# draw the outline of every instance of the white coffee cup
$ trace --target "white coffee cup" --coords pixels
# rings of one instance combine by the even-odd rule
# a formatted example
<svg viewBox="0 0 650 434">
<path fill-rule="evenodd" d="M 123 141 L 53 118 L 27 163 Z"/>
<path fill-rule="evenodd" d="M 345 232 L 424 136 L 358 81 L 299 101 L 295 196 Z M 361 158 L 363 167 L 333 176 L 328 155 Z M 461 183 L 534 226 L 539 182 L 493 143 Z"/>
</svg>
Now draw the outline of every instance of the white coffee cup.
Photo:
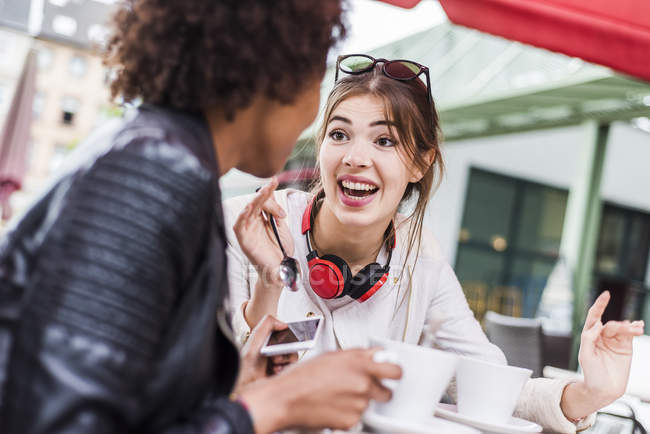
<svg viewBox="0 0 650 434">
<path fill-rule="evenodd" d="M 505 424 L 510 420 L 524 385 L 532 373 L 530 369 L 508 366 L 465 357 L 461 357 L 458 364 L 456 377 L 458 398 L 458 413 L 481 421 L 499 424 Z"/>
<path fill-rule="evenodd" d="M 411 420 L 425 420 L 433 416 L 436 406 L 454 374 L 458 360 L 458 356 L 438 350 L 404 343 L 381 338 L 370 338 L 371 346 L 378 346 L 384 349 L 377 355 L 376 360 L 393 362 L 401 366 L 402 372 L 402 378 L 396 382 L 391 382 L 385 385 L 393 390 L 392 400 L 385 403 L 375 402 L 372 408 L 375 412 L 386 416 Z"/>
</svg>

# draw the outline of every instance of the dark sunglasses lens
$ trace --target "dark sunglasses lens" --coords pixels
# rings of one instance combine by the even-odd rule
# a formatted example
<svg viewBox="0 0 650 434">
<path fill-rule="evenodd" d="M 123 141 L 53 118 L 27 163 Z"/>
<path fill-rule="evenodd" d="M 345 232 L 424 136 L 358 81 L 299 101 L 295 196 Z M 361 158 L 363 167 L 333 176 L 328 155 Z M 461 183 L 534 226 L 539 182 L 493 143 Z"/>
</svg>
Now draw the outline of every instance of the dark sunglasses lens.
<svg viewBox="0 0 650 434">
<path fill-rule="evenodd" d="M 405 61 L 392 61 L 385 64 L 384 71 L 391 77 L 397 79 L 411 79 L 417 76 L 420 71 L 420 66 L 411 62 Z"/>
<path fill-rule="evenodd" d="M 340 69 L 345 72 L 348 73 L 362 72 L 367 70 L 373 65 L 373 60 L 367 57 L 363 56 L 351 56 L 342 60 L 339 65 Z"/>
</svg>

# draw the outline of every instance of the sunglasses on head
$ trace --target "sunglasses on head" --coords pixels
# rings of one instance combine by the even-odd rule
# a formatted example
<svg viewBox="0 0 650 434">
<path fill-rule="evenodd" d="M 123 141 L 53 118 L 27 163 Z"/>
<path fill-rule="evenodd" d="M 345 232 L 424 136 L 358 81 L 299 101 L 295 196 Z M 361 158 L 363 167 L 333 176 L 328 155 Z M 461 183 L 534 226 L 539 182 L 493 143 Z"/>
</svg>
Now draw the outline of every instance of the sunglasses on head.
<svg viewBox="0 0 650 434">
<path fill-rule="evenodd" d="M 368 55 L 362 54 L 350 54 L 348 55 L 342 55 L 337 58 L 337 62 L 335 76 L 335 82 L 338 81 L 339 71 L 343 72 L 347 74 L 356 75 L 372 71 L 378 63 L 382 64 L 381 70 L 384 75 L 392 79 L 400 81 L 408 81 L 416 79 L 421 75 L 424 74 L 426 78 L 426 92 L 428 105 L 431 111 L 431 127 L 435 133 L 435 127 L 433 124 L 433 109 L 431 88 L 430 83 L 429 68 L 416 62 L 402 59 L 390 60 L 382 58 L 376 59 Z M 423 81 L 418 81 L 421 86 Z"/>
<path fill-rule="evenodd" d="M 432 102 L 432 97 L 430 83 L 429 69 L 425 66 L 413 61 L 401 59 L 393 60 L 381 59 L 376 59 L 368 55 L 360 54 L 350 54 L 338 56 L 334 82 L 338 81 L 339 71 L 349 74 L 354 75 L 360 74 L 371 71 L 378 63 L 382 63 L 381 70 L 386 77 L 400 81 L 409 81 L 415 79 L 424 74 L 426 78 L 426 89 L 428 102 L 430 106 Z"/>
</svg>

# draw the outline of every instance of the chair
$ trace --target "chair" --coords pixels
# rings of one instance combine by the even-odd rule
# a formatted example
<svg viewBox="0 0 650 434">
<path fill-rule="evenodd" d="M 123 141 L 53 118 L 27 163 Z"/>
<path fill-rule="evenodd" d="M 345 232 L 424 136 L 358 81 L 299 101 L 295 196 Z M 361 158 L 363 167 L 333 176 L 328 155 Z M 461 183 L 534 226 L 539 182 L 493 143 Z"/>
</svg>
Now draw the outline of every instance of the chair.
<svg viewBox="0 0 650 434">
<path fill-rule="evenodd" d="M 572 334 L 566 334 L 546 333 L 543 329 L 542 338 L 542 346 L 543 366 L 551 366 L 563 369 L 569 369 L 572 345 Z"/>
<path fill-rule="evenodd" d="M 647 428 L 644 424 L 640 407 L 644 404 L 624 396 L 608 406 L 598 411 L 596 421 L 589 431 L 595 434 L 607 434 L 611 433 L 624 434 L 648 434 Z"/>
<path fill-rule="evenodd" d="M 541 321 L 538 319 L 518 318 L 502 315 L 492 311 L 488 311 L 485 316 L 484 324 L 489 340 L 503 351 L 509 364 L 513 366 L 527 368 L 533 370 L 532 377 L 539 377 L 542 373 L 542 332 Z"/>
</svg>

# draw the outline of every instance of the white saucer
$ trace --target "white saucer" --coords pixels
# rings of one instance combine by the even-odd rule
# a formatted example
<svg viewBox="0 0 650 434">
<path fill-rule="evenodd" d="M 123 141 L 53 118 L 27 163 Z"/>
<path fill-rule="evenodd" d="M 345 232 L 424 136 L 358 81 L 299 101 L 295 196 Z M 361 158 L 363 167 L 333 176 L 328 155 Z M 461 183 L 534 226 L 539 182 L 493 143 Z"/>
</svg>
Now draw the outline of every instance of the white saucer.
<svg viewBox="0 0 650 434">
<path fill-rule="evenodd" d="M 432 416 L 425 421 L 411 421 L 387 416 L 375 413 L 371 410 L 367 410 L 362 417 L 362 422 L 375 432 L 382 433 L 415 433 L 419 434 L 424 433 L 451 434 L 481 434 L 478 430 L 470 427 L 445 420 Z"/>
<path fill-rule="evenodd" d="M 457 413 L 456 405 L 443 404 L 439 404 L 435 411 L 436 415 L 453 421 L 466 424 L 490 433 L 515 434 L 537 433 L 542 431 L 542 427 L 537 424 L 520 418 L 512 417 L 508 423 L 504 424 L 497 424 L 483 421 L 464 415 Z"/>
</svg>

